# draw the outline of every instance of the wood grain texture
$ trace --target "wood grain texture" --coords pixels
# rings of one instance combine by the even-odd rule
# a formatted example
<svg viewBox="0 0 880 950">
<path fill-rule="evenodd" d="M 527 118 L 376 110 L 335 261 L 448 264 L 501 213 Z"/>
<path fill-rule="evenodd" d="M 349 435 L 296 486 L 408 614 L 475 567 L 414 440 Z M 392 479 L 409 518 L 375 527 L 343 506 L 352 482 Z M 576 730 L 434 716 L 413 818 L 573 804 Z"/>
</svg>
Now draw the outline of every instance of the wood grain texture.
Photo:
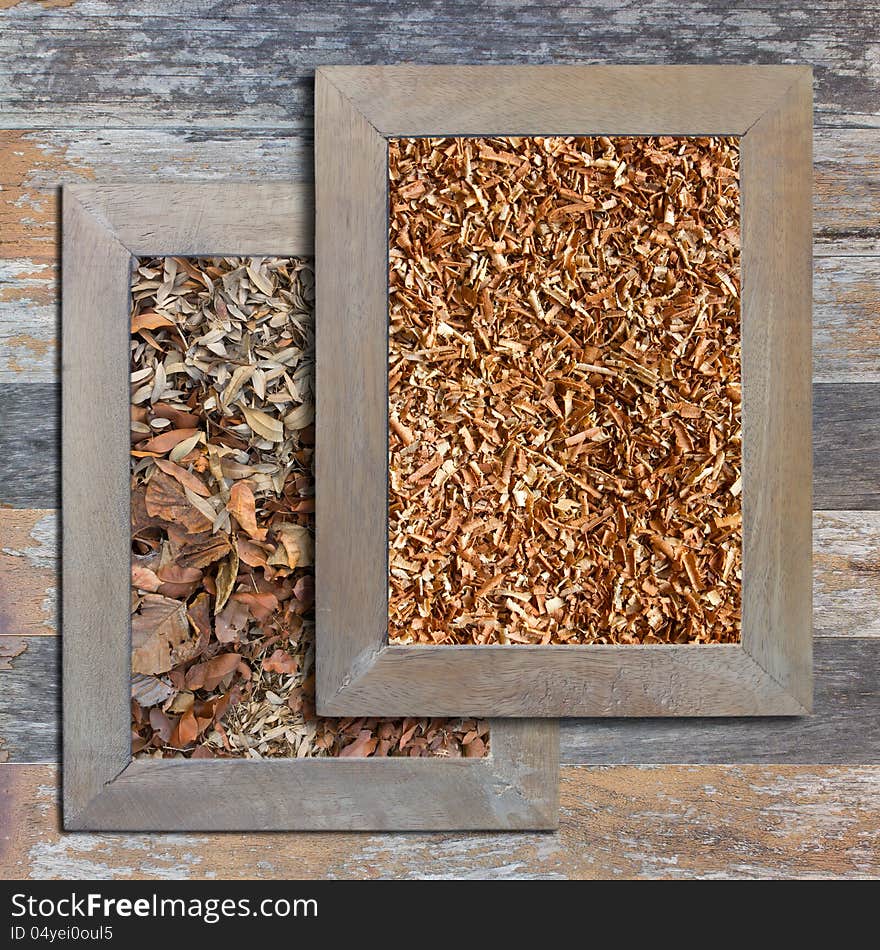
<svg viewBox="0 0 880 950">
<path fill-rule="evenodd" d="M 880 471 L 876 463 L 880 449 L 880 429 L 875 422 L 880 416 L 880 385 L 872 383 L 818 383 L 813 386 L 813 510 L 880 510 Z M 17 383 L 0 386 L 0 459 L 4 460 L 0 482 L 0 504 L 21 508 L 53 508 L 58 506 L 59 450 L 59 427 L 57 385 Z"/>
<path fill-rule="evenodd" d="M 317 103 L 316 136 L 316 416 L 322 429 L 334 437 L 316 441 L 316 544 L 315 567 L 316 587 L 325 592 L 316 605 L 316 696 L 319 709 L 350 677 L 369 665 L 384 643 L 387 626 L 387 315 L 387 143 L 331 82 L 318 75 L 316 82 Z"/>
<path fill-rule="evenodd" d="M 609 135 L 686 134 L 743 134 L 784 95 L 786 89 L 809 69 L 798 66 L 561 66 L 443 66 L 403 65 L 399 66 L 333 66 L 319 68 L 316 79 L 334 85 L 343 97 L 385 137 L 440 135 L 474 135 L 605 134 Z M 319 100 L 315 116 L 322 118 Z"/>
<path fill-rule="evenodd" d="M 811 395 L 812 259 L 811 255 L 812 79 L 810 70 L 800 70 L 781 97 L 768 108 L 741 139 L 742 397 L 742 476 L 743 546 L 742 641 L 744 649 L 808 713 L 812 703 L 811 509 L 812 505 Z"/>
<path fill-rule="evenodd" d="M 816 129 L 814 133 L 814 242 L 818 254 L 865 255 L 880 255 L 880 128 L 869 129 L 856 128 L 840 129 Z"/>
<path fill-rule="evenodd" d="M 813 514 L 813 584 L 814 598 L 813 626 L 815 634 L 823 636 L 880 637 L 880 511 L 820 511 Z"/>
<path fill-rule="evenodd" d="M 184 256 L 281 255 L 311 256 L 314 252 L 314 191 L 309 184 L 221 184 L 200 182 L 168 185 L 128 184 L 109 186 L 74 185 L 64 188 L 85 210 L 135 256 L 150 256 L 173 249 L 173 253 Z"/>
<path fill-rule="evenodd" d="M 772 719 L 648 719 L 615 721 L 591 720 L 563 720 L 561 736 L 562 760 L 567 763 L 588 764 L 683 763 L 880 764 L 880 643 L 877 639 L 851 640 L 822 638 L 815 640 L 815 703 L 812 717 Z"/>
<path fill-rule="evenodd" d="M 3 476 L 0 480 L 0 505 L 24 508 L 57 507 L 60 501 L 58 489 L 59 469 L 58 389 L 56 384 L 18 384 L 0 387 L 0 457 L 3 461 Z"/>
<path fill-rule="evenodd" d="M 871 123 L 880 112 L 874 38 L 880 31 L 880 16 L 873 0 L 823 0 L 810 6 L 783 4 L 733 9 L 721 0 L 655 0 L 623 8 L 616 0 L 598 0 L 588 5 L 568 2 L 534 3 L 500 0 L 475 5 L 467 0 L 402 0 L 398 2 L 329 0 L 286 3 L 281 0 L 188 0 L 172 9 L 156 0 L 120 6 L 102 0 L 79 0 L 68 8 L 55 10 L 25 2 L 2 12 L 0 92 L 8 125 L 26 127 L 190 127 L 271 126 L 308 129 L 312 119 L 311 81 L 314 67 L 327 64 L 412 63 L 750 63 L 809 62 L 815 66 L 817 110 L 830 122 Z"/>
<path fill-rule="evenodd" d="M 797 718 L 701 719 L 564 720 L 561 733 L 561 757 L 568 764 L 726 763 L 731 764 L 766 763 L 847 763 L 880 765 L 880 641 L 876 638 L 854 639 L 844 636 L 818 638 L 815 643 L 816 687 L 814 716 Z M 9 641 L 6 663 L 10 669 L 0 669 L 0 749 L 6 749 L 10 763 L 57 763 L 60 749 L 58 684 L 60 656 L 57 644 L 51 637 L 0 637 Z M 23 642 L 26 648 L 15 654 Z"/>
<path fill-rule="evenodd" d="M 813 348 L 813 381 L 826 383 L 862 382 L 880 384 L 880 257 L 830 258 L 814 258 L 813 279 L 814 301 Z"/>
<path fill-rule="evenodd" d="M 64 828 L 113 830 L 262 831 L 295 830 L 545 830 L 558 826 L 558 731 L 556 722 L 492 721 L 492 754 L 482 759 L 409 758 L 226 760 L 205 761 L 181 760 L 134 761 L 70 822 L 65 811 Z"/>
<path fill-rule="evenodd" d="M 0 382 L 51 381 L 57 374 L 58 305 L 56 255 L 60 183 L 97 183 L 233 181 L 308 181 L 312 179 L 312 132 L 275 129 L 206 130 L 182 129 L 0 130 Z M 853 255 L 880 252 L 875 225 L 880 216 L 880 129 L 815 129 L 814 184 L 814 378 L 819 381 L 880 381 L 880 342 L 877 335 L 878 270 L 873 260 Z"/>
<path fill-rule="evenodd" d="M 167 834 L 138 835 L 62 833 L 59 826 L 56 768 L 1 766 L 0 775 L 0 877 L 14 879 L 216 879 L 405 878 L 540 879 L 651 878 L 866 878 L 880 875 L 880 767 L 800 767 L 566 767 L 561 770 L 561 824 L 557 833 L 445 834 Z"/>
<path fill-rule="evenodd" d="M 880 386 L 872 383 L 842 384 L 823 383 L 814 386 L 814 430 L 813 437 L 814 467 L 814 509 L 880 509 L 880 468 L 877 463 L 880 453 Z"/>
<path fill-rule="evenodd" d="M 50 635 L 56 632 L 58 568 L 57 522 L 54 511 L 0 508 L 0 635 Z"/>
<path fill-rule="evenodd" d="M 316 582 L 325 593 L 318 606 L 317 712 L 327 716 L 455 714 L 455 710 L 486 716 L 699 716 L 803 715 L 811 708 L 811 288 L 812 78 L 810 67 L 323 67 L 316 73 L 317 335 L 318 413 L 339 439 L 318 452 L 317 540 L 323 549 Z M 660 129 L 673 134 L 701 132 L 741 133 L 743 226 L 743 613 L 741 646 L 387 646 L 387 351 L 387 273 L 387 163 L 382 136 L 559 133 L 646 134 Z M 337 238 L 340 219 L 351 247 Z"/>
<path fill-rule="evenodd" d="M 57 763 L 60 757 L 61 692 L 61 644 L 59 638 L 38 636 L 10 637 L 0 637 L 0 654 L 3 649 L 3 641 L 7 641 L 7 657 L 0 669 L 0 689 L 2 693 L 0 704 L 0 761 L 19 763 L 38 761 Z M 96 709 L 93 714 L 100 719 Z"/>
<path fill-rule="evenodd" d="M 63 203 L 64 243 L 62 285 L 63 314 L 62 387 L 63 616 L 65 821 L 73 823 L 102 788 L 122 770 L 130 759 L 130 532 L 128 480 L 121 476 L 129 467 L 129 382 L 128 364 L 131 256 L 128 250 L 68 192 Z M 100 696 L 100 716 L 94 705 Z"/>
</svg>

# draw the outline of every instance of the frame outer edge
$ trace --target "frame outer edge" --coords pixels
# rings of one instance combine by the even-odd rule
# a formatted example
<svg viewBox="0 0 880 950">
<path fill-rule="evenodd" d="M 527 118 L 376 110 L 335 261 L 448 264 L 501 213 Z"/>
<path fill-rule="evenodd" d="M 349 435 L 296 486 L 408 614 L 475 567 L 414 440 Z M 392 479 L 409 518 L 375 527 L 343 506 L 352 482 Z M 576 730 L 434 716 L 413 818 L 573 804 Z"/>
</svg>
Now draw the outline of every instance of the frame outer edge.
<svg viewBox="0 0 880 950">
<path fill-rule="evenodd" d="M 130 562 L 128 484 L 113 484 L 120 465 L 127 466 L 129 388 L 127 367 L 130 254 L 111 232 L 79 202 L 73 189 L 63 188 L 62 323 L 62 512 L 63 795 L 65 827 L 78 827 L 78 817 L 130 760 L 129 688 L 130 662 L 128 655 Z M 119 314 L 119 332 L 106 332 Z M 117 640 L 125 636 L 125 650 Z"/>
</svg>

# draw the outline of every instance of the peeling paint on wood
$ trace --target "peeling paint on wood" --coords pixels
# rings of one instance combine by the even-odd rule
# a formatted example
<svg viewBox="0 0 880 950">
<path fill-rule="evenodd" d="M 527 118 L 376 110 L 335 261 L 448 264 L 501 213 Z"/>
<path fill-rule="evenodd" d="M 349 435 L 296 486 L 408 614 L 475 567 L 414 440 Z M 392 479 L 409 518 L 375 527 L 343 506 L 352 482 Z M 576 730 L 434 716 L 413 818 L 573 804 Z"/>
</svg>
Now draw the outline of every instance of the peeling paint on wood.
<svg viewBox="0 0 880 950">
<path fill-rule="evenodd" d="M 53 766 L 0 767 L 0 877 L 18 879 L 120 879 L 475 878 L 571 878 L 872 877 L 880 873 L 880 767 L 566 767 L 561 772 L 562 823 L 559 832 L 543 834 L 223 834 L 140 835 L 61 833 L 58 818 L 58 774 Z"/>
<path fill-rule="evenodd" d="M 11 81 L 0 82 L 8 123 L 28 127 L 170 126 L 184 124 L 205 127 L 252 125 L 307 128 L 312 120 L 312 76 L 316 65 L 399 62 L 438 63 L 587 63 L 592 62 L 671 63 L 810 63 L 814 65 L 816 109 L 821 117 L 878 115 L 877 45 L 870 38 L 880 33 L 880 14 L 874 0 L 829 0 L 811 5 L 808 14 L 798 5 L 783 4 L 736 11 L 718 0 L 664 0 L 622 5 L 615 0 L 598 0 L 592 4 L 557 3 L 540 5 L 501 0 L 476 5 L 467 0 L 403 0 L 395 3 L 336 0 L 291 4 L 273 0 L 189 0 L 182 9 L 155 2 L 137 4 L 134 9 L 101 0 L 80 0 L 69 9 L 47 10 L 45 6 L 24 2 L 5 11 L 0 40 L 0 58 Z"/>
<path fill-rule="evenodd" d="M 50 635 L 57 632 L 56 593 L 58 581 L 58 546 L 56 533 L 57 521 L 54 511 L 0 508 L 0 635 Z"/>
<path fill-rule="evenodd" d="M 57 202 L 54 190 L 41 189 L 32 183 L 35 174 L 60 178 L 73 173 L 81 179 L 94 177 L 90 169 L 70 163 L 64 151 L 44 144 L 39 138 L 21 131 L 0 131 L 0 258 L 27 258 L 41 262 L 54 262 L 57 255 Z"/>
<path fill-rule="evenodd" d="M 880 637 L 880 511 L 825 511 L 814 513 L 813 526 L 814 578 L 814 632 L 823 636 Z"/>
<path fill-rule="evenodd" d="M 880 382 L 880 258 L 875 257 L 815 258 L 813 273 L 814 305 L 814 321 L 813 326 L 814 382 Z"/>
<path fill-rule="evenodd" d="M 12 670 L 10 660 L 22 654 L 27 648 L 27 638 L 8 636 L 0 634 L 0 671 L 7 671 Z"/>
</svg>

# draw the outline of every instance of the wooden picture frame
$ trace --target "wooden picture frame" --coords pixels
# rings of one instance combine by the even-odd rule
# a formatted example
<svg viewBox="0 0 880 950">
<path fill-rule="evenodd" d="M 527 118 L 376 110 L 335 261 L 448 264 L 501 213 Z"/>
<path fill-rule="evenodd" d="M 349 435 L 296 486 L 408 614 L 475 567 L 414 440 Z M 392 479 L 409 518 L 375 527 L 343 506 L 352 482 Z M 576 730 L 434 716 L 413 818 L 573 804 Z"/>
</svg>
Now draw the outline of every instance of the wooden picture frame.
<svg viewBox="0 0 880 950">
<path fill-rule="evenodd" d="M 338 437 L 316 450 L 323 491 L 317 503 L 318 583 L 335 594 L 318 607 L 318 710 L 327 716 L 383 713 L 441 715 L 464 709 L 481 716 L 646 716 L 801 715 L 810 712 L 812 697 L 811 563 L 811 243 L 812 109 L 811 68 L 804 66 L 378 66 L 320 68 L 316 80 L 317 307 L 319 316 L 317 413 Z M 388 139 L 393 137 L 539 135 L 741 135 L 743 447 L 743 610 L 741 643 L 715 645 L 390 646 L 387 641 Z"/>
<path fill-rule="evenodd" d="M 64 826 L 68 829 L 113 830 L 259 830 L 550 829 L 557 824 L 558 743 L 556 722 L 492 722 L 488 757 L 438 760 L 434 758 L 243 760 L 132 760 L 130 721 L 131 649 L 130 645 L 129 328 L 132 256 L 171 254 L 188 256 L 311 255 L 315 245 L 312 185 L 214 184 L 182 186 L 65 186 L 63 198 L 63 662 Z"/>
</svg>

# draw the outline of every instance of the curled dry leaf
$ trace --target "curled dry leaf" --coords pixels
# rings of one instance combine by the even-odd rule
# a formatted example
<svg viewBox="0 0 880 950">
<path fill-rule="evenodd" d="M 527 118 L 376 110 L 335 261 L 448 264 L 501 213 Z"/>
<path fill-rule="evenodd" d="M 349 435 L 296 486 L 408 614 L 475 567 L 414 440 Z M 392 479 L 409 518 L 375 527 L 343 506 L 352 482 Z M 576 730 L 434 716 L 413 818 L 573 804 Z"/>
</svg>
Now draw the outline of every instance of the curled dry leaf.
<svg viewBox="0 0 880 950">
<path fill-rule="evenodd" d="M 257 527 L 255 500 L 252 488 L 247 481 L 242 480 L 234 483 L 230 491 L 230 498 L 225 508 L 233 515 L 240 526 L 252 539 L 260 541 L 265 539 L 267 531 Z"/>
<path fill-rule="evenodd" d="M 227 558 L 221 563 L 216 576 L 216 590 L 214 613 L 218 614 L 226 604 L 234 588 L 238 574 L 239 560 L 237 550 L 233 545 Z"/>
</svg>

